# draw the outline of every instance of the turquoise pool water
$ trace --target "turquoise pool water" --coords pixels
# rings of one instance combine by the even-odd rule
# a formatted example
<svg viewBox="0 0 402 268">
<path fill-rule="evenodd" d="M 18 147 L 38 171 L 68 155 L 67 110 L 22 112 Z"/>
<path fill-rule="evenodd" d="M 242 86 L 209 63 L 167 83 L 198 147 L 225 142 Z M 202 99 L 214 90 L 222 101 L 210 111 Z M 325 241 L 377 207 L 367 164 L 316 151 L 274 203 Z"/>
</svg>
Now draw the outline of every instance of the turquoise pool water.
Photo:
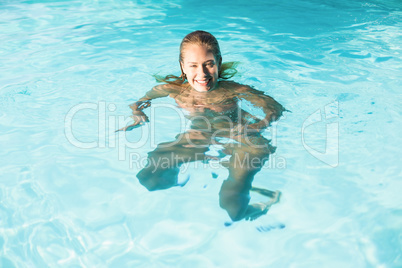
<svg viewBox="0 0 402 268">
<path fill-rule="evenodd" d="M 124 1 L 120 0 L 78 1 L 3 1 L 0 6 L 0 164 L 0 267 L 402 267 L 401 131 L 402 5 L 399 0 L 339 1 L 300 0 L 284 1 L 222 1 Z M 149 193 L 135 178 L 147 153 L 159 142 L 172 140 L 181 130 L 178 114 L 166 105 L 174 103 L 169 100 L 158 100 L 152 122 L 154 130 L 136 129 L 119 138 L 114 132 L 130 113 L 127 106 L 156 84 L 150 74 L 178 72 L 178 46 L 185 34 L 197 29 L 210 30 L 220 41 L 224 61 L 240 60 L 238 82 L 251 85 L 271 95 L 291 111 L 265 133 L 278 148 L 265 168 L 256 175 L 253 186 L 282 191 L 282 200 L 265 215 L 252 222 L 242 221 L 231 224 L 226 212 L 219 207 L 218 193 L 227 171 L 217 166 L 189 165 L 179 178 L 184 181 L 190 176 L 186 186 Z M 252 201 L 258 201 L 260 196 L 252 194 Z"/>
</svg>

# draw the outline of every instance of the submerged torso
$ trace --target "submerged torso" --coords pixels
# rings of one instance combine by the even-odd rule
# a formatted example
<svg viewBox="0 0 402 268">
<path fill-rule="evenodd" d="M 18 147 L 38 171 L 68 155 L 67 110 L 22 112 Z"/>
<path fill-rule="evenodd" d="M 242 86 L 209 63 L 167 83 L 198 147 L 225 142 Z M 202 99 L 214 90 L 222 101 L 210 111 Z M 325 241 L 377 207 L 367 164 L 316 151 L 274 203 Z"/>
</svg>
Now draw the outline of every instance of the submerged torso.
<svg viewBox="0 0 402 268">
<path fill-rule="evenodd" d="M 193 89 L 189 86 L 185 86 L 174 98 L 177 104 L 182 108 L 191 113 L 200 113 L 211 111 L 223 114 L 231 111 L 237 107 L 237 98 L 229 90 L 222 86 L 210 91 L 206 92 L 199 92 Z"/>
<path fill-rule="evenodd" d="M 175 100 L 179 107 L 185 110 L 187 118 L 192 121 L 192 129 L 215 130 L 221 130 L 226 129 L 228 132 L 238 124 L 244 123 L 247 113 L 240 108 L 238 104 L 239 100 L 235 91 L 228 87 L 228 83 L 221 82 L 217 88 L 207 92 L 199 92 L 187 85 L 182 87 L 177 93 L 171 95 Z"/>
<path fill-rule="evenodd" d="M 178 105 L 187 112 L 187 118 L 191 120 L 193 124 L 193 127 L 211 129 L 232 128 L 234 124 L 238 124 L 238 115 L 239 111 L 238 100 L 236 95 L 222 85 L 220 85 L 216 88 L 207 92 L 199 92 L 188 86 L 183 87 L 179 94 L 174 97 L 175 100 Z"/>
</svg>

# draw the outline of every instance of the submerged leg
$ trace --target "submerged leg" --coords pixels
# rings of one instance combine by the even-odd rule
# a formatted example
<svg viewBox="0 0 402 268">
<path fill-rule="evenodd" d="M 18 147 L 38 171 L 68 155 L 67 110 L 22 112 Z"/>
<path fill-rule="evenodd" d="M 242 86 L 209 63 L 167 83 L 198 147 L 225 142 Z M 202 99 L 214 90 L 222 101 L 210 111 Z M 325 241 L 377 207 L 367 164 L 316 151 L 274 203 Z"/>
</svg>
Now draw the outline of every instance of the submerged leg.
<svg viewBox="0 0 402 268">
<path fill-rule="evenodd" d="M 205 139 L 197 140 L 198 144 L 192 141 L 190 134 L 186 133 L 178 135 L 178 139 L 173 142 L 162 143 L 153 151 L 148 154 L 148 163 L 137 175 L 139 182 L 150 191 L 166 189 L 178 185 L 178 175 L 180 171 L 180 166 L 185 163 L 192 162 L 205 159 L 205 153 L 208 149 L 207 144 L 209 140 Z M 203 141 L 207 145 L 203 146 Z"/>
<path fill-rule="evenodd" d="M 158 168 L 157 166 L 149 165 L 142 169 L 137 175 L 139 182 L 150 191 L 165 189 L 172 187 L 176 185 L 178 180 L 178 176 L 180 169 L 179 167 L 163 168 Z"/>
<path fill-rule="evenodd" d="M 278 194 L 278 191 L 272 191 L 267 189 L 255 187 L 252 187 L 251 190 L 252 191 L 256 192 L 262 195 L 273 198 L 274 197 Z"/>
<path fill-rule="evenodd" d="M 242 143 L 241 145 L 237 144 L 230 146 L 233 153 L 228 163 L 225 165 L 229 171 L 229 176 L 223 183 L 219 194 L 220 198 L 220 206 L 227 211 L 228 214 L 233 221 L 238 221 L 245 218 L 253 220 L 266 213 L 271 205 L 278 202 L 280 196 L 279 192 L 274 192 L 259 188 L 252 188 L 252 182 L 256 173 L 260 171 L 267 160 L 269 155 L 274 149 L 274 148 L 269 145 L 269 141 L 261 136 L 253 136 L 253 142 L 257 142 L 259 144 Z M 253 190 L 271 198 L 269 202 L 263 203 L 258 203 L 249 205 L 250 197 L 250 190 Z"/>
</svg>

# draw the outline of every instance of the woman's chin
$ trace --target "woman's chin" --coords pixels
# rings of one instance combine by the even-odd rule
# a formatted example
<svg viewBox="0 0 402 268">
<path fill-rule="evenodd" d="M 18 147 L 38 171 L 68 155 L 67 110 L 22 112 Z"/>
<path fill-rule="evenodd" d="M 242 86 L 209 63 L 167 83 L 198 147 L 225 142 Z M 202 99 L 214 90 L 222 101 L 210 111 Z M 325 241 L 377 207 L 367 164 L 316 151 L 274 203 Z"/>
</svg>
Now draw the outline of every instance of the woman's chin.
<svg viewBox="0 0 402 268">
<path fill-rule="evenodd" d="M 210 88 L 208 87 L 194 87 L 195 90 L 199 92 L 206 92 L 210 90 Z"/>
<path fill-rule="evenodd" d="M 193 86 L 194 89 L 199 92 L 206 92 L 212 90 L 215 86 L 215 84 L 213 88 L 210 84 L 211 83 L 207 83 L 209 84 L 204 86 L 196 84 L 194 85 Z"/>
</svg>

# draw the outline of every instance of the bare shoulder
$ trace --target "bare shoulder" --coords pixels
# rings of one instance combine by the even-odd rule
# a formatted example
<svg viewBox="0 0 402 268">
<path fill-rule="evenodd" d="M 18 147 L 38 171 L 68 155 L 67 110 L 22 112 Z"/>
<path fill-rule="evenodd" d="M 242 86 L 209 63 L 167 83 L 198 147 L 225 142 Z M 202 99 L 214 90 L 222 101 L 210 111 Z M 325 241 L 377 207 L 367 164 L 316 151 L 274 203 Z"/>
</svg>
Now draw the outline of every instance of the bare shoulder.
<svg viewBox="0 0 402 268">
<path fill-rule="evenodd" d="M 219 83 L 221 87 L 222 87 L 228 90 L 235 92 L 241 90 L 245 90 L 244 87 L 248 87 L 245 85 L 241 84 L 234 81 L 220 81 Z"/>
<path fill-rule="evenodd" d="M 155 86 L 150 90 L 148 91 L 142 99 L 154 99 L 168 96 L 172 96 L 170 97 L 177 95 L 181 92 L 181 87 L 176 85 L 168 84 L 163 84 Z"/>
<path fill-rule="evenodd" d="M 245 93 L 254 93 L 261 92 L 248 85 L 241 84 L 233 81 L 222 81 L 220 82 L 222 86 L 223 87 L 229 90 L 234 93 L 240 93 L 238 94 Z"/>
<path fill-rule="evenodd" d="M 153 89 L 155 91 L 161 92 L 165 92 L 169 94 L 174 93 L 179 93 L 182 89 L 183 87 L 179 85 L 169 84 L 159 84 L 161 85 L 154 86 Z"/>
</svg>

